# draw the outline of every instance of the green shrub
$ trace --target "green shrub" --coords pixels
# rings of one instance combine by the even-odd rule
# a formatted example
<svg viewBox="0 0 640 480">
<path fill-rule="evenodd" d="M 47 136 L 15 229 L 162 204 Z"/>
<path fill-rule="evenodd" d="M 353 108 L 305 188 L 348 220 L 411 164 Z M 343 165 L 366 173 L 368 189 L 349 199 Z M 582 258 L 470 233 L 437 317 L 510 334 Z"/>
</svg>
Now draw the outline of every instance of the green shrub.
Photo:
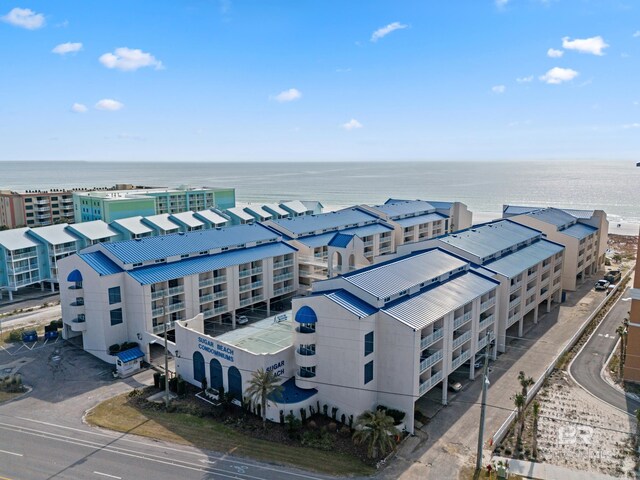
<svg viewBox="0 0 640 480">
<path fill-rule="evenodd" d="M 120 352 L 120 345 L 118 344 L 114 344 L 110 346 L 109 345 L 108 352 L 109 350 L 109 355 L 114 355 Z"/>
<path fill-rule="evenodd" d="M 330 434 L 325 431 L 306 431 L 302 436 L 301 444 L 304 446 L 321 450 L 330 451 L 333 447 L 333 440 Z"/>
<path fill-rule="evenodd" d="M 24 330 L 25 329 L 19 329 L 15 330 L 12 330 L 9 334 L 8 340 L 11 342 L 17 342 L 22 340 L 22 334 Z"/>
</svg>

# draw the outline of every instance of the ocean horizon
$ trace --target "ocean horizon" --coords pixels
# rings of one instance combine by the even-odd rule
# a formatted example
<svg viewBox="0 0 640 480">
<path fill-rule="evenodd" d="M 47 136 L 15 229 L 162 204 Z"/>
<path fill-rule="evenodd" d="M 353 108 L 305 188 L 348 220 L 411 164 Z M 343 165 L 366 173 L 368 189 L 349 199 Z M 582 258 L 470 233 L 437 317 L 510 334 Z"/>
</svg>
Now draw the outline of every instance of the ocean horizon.
<svg viewBox="0 0 640 480">
<path fill-rule="evenodd" d="M 602 209 L 608 213 L 611 233 L 637 235 L 640 224 L 640 169 L 631 161 L 462 161 L 329 162 L 156 162 L 34 161 L 0 162 L 0 189 L 15 190 L 106 187 L 119 183 L 163 187 L 175 187 L 180 185 L 232 187 L 236 189 L 236 199 L 239 204 L 271 202 L 291 199 L 318 200 L 329 210 L 363 203 L 381 203 L 390 198 L 401 198 L 464 202 L 473 213 L 475 224 L 501 216 L 503 204 L 535 206 L 550 206 L 580 209 Z"/>
</svg>

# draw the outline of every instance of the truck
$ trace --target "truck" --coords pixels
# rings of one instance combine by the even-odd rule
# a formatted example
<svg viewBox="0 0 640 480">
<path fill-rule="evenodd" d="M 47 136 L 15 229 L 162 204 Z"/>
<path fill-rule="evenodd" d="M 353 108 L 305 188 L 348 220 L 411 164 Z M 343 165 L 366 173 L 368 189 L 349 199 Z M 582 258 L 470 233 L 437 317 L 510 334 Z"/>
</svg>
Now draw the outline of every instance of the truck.
<svg viewBox="0 0 640 480">
<path fill-rule="evenodd" d="M 619 282 L 621 278 L 621 271 L 619 270 L 609 270 L 605 276 L 603 278 L 613 284 Z"/>
</svg>

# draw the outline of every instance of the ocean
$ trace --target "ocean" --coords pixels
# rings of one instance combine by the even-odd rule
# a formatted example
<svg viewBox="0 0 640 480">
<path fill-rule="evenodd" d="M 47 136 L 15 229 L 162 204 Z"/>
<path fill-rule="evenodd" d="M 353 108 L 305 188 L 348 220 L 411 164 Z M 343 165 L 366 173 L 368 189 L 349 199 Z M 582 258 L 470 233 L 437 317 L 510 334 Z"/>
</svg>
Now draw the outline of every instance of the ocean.
<svg viewBox="0 0 640 480">
<path fill-rule="evenodd" d="M 474 223 L 500 217 L 503 204 L 550 206 L 584 209 L 604 209 L 611 223 L 610 232 L 637 235 L 640 224 L 640 169 L 632 162 L 563 161 L 469 162 L 458 161 L 392 162 L 209 163 L 89 162 L 17 162 L 0 162 L 0 189 L 16 190 L 106 186 L 122 183 L 157 186 L 219 186 L 236 188 L 236 199 L 239 204 L 270 202 L 290 199 L 319 200 L 329 209 L 363 203 L 380 203 L 391 197 L 396 198 L 459 201 L 465 203 L 474 214 Z"/>
</svg>

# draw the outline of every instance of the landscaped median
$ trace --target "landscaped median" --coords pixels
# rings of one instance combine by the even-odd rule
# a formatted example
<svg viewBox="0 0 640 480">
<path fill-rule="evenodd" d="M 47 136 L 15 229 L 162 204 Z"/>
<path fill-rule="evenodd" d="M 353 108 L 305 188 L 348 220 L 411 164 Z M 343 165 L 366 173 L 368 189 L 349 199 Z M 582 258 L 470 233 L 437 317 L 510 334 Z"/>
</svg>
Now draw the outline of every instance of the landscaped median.
<svg viewBox="0 0 640 480">
<path fill-rule="evenodd" d="M 209 415 L 208 407 L 190 400 L 178 406 L 172 413 L 165 411 L 163 407 L 150 404 L 142 397 L 146 396 L 140 392 L 119 395 L 103 402 L 88 412 L 85 418 L 89 424 L 113 430 L 196 447 L 221 453 L 250 458 L 260 461 L 285 465 L 332 475 L 355 475 L 362 476 L 371 475 L 375 469 L 354 456 L 343 453 L 337 448 L 329 451 L 302 447 L 264 440 L 241 432 L 237 428 Z M 276 432 L 281 425 L 267 425 Z M 260 419 L 254 428 L 261 429 Z"/>
</svg>

